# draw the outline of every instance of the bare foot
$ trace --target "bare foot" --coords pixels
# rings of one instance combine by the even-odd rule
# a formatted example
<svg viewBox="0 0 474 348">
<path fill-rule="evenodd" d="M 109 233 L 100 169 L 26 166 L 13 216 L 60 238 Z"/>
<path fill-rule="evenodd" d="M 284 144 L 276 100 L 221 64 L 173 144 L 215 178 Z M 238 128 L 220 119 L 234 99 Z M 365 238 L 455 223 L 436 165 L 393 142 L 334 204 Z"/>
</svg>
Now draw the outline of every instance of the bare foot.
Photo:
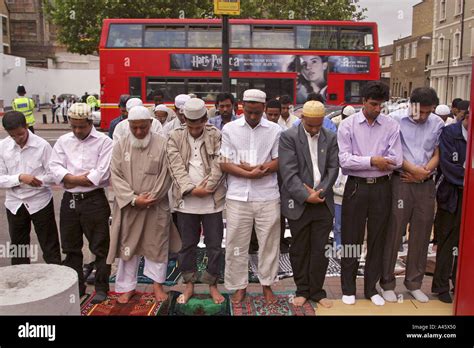
<svg viewBox="0 0 474 348">
<path fill-rule="evenodd" d="M 246 295 L 246 288 L 244 289 L 240 289 L 235 292 L 232 296 L 231 301 L 236 304 L 241 303 L 244 299 Z"/>
<path fill-rule="evenodd" d="M 123 304 L 124 304 L 128 303 L 135 293 L 135 290 L 133 290 L 122 294 L 117 298 L 117 302 Z"/>
<path fill-rule="evenodd" d="M 210 285 L 209 290 L 210 288 L 210 294 L 215 304 L 219 304 L 223 303 L 225 299 L 219 291 L 217 287 L 217 285 Z"/>
<path fill-rule="evenodd" d="M 194 290 L 194 284 L 192 283 L 187 283 L 184 292 L 178 297 L 177 302 L 180 304 L 186 304 L 191 297 L 193 296 Z"/>
<path fill-rule="evenodd" d="M 326 298 L 322 298 L 324 299 L 319 300 L 317 303 L 323 307 L 326 308 L 331 308 L 333 305 L 333 301 L 330 300 Z"/>
<path fill-rule="evenodd" d="M 161 301 L 165 301 L 168 299 L 168 295 L 164 290 L 162 284 L 156 283 L 156 281 L 153 285 L 154 293 L 156 301 L 160 302 Z"/>
<path fill-rule="evenodd" d="M 265 299 L 266 304 L 268 305 L 276 303 L 277 300 L 270 286 L 262 286 L 263 290 L 263 294 Z"/>
<path fill-rule="evenodd" d="M 302 306 L 306 303 L 307 299 L 304 297 L 300 296 L 293 298 L 293 305 L 297 307 L 301 307 Z"/>
</svg>

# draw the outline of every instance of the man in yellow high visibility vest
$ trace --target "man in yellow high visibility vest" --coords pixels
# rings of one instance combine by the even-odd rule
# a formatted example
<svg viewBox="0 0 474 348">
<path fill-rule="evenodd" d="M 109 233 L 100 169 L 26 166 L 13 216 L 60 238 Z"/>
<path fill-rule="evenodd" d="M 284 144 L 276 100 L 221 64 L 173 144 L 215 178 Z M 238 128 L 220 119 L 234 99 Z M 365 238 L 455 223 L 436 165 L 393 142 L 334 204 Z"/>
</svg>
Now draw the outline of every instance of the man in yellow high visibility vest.
<svg viewBox="0 0 474 348">
<path fill-rule="evenodd" d="M 30 131 L 34 133 L 34 127 L 35 122 L 34 111 L 35 105 L 34 101 L 30 98 L 26 98 L 26 88 L 22 85 L 17 86 L 17 94 L 20 96 L 12 101 L 12 106 L 13 110 L 23 113 L 26 119 L 27 125 Z"/>
</svg>

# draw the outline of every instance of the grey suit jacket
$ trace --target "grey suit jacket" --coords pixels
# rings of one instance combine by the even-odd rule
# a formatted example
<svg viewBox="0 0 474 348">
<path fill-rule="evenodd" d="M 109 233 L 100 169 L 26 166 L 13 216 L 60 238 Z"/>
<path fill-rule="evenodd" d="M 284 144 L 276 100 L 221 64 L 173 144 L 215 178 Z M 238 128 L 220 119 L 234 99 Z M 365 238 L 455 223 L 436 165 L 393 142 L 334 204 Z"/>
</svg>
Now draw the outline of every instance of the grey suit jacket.
<svg viewBox="0 0 474 348">
<path fill-rule="evenodd" d="M 313 171 L 313 167 L 307 137 L 302 123 L 295 127 L 291 128 L 281 134 L 279 144 L 279 173 L 281 177 L 281 209 L 283 216 L 292 220 L 296 220 L 300 218 L 304 211 L 309 194 L 303 184 L 304 183 L 310 187 L 314 186 Z M 334 216 L 333 186 L 338 176 L 339 167 L 337 137 L 336 134 L 321 127 L 318 143 L 318 167 L 321 174 L 321 181 L 316 190 L 323 189 L 321 196 L 326 198 L 325 203 Z"/>
</svg>

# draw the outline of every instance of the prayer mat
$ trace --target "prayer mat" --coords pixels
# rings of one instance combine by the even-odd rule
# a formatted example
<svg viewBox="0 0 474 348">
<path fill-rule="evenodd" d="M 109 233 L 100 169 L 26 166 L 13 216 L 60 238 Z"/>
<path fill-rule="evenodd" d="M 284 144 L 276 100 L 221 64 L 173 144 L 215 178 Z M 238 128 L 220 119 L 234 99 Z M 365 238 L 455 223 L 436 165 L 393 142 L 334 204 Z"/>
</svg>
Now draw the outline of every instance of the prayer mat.
<svg viewBox="0 0 474 348">
<path fill-rule="evenodd" d="M 243 301 L 239 304 L 231 303 L 232 311 L 233 316 L 315 316 L 315 309 L 309 300 L 301 307 L 295 307 L 292 303 L 294 296 L 294 292 L 283 292 L 281 293 L 275 293 L 277 300 L 276 304 L 266 305 L 263 294 L 259 293 L 248 293 Z"/>
<path fill-rule="evenodd" d="M 107 298 L 104 302 L 97 304 L 92 304 L 91 302 L 95 295 L 95 292 L 85 299 L 81 305 L 81 315 L 84 316 L 155 316 L 162 311 L 166 313 L 169 301 L 159 302 L 157 304 L 153 293 L 144 293 L 136 292 L 127 304 L 122 304 L 117 302 L 117 298 L 121 295 L 114 292 L 109 292 Z"/>
<path fill-rule="evenodd" d="M 186 304 L 180 304 L 176 302 L 181 293 L 173 290 L 170 294 L 170 300 L 171 298 L 168 315 L 173 316 L 229 316 L 231 312 L 231 302 L 228 294 L 222 294 L 226 300 L 221 304 L 215 304 L 209 294 L 194 294 L 192 298 L 190 298 Z"/>
<path fill-rule="evenodd" d="M 279 265 L 278 276 L 277 276 L 279 280 L 290 277 L 293 277 L 293 273 L 289 256 L 289 253 L 283 253 L 285 254 L 280 254 L 279 259 Z M 259 283 L 258 276 L 257 277 L 258 271 L 258 254 L 249 254 L 249 283 Z"/>
<path fill-rule="evenodd" d="M 166 280 L 164 285 L 169 286 L 176 285 L 179 278 L 181 274 L 179 270 L 178 263 L 176 259 L 171 259 L 168 261 L 167 276 Z M 144 264 L 145 262 L 144 257 L 141 257 L 139 264 L 137 280 L 139 284 L 153 284 L 153 280 L 149 278 L 144 275 Z M 109 280 L 109 283 L 115 283 L 116 279 L 116 275 L 112 275 Z"/>
<path fill-rule="evenodd" d="M 340 262 L 339 260 L 332 257 L 329 257 L 329 262 L 326 274 L 326 277 L 337 277 L 341 275 L 341 269 Z"/>
</svg>

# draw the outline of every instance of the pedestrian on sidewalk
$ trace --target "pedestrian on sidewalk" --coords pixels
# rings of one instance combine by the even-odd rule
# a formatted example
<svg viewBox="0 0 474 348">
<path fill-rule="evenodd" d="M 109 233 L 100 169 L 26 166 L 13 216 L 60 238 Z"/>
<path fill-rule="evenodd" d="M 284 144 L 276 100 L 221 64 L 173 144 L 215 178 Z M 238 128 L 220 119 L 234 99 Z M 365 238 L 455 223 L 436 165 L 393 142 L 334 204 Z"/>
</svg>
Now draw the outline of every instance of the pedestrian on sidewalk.
<svg viewBox="0 0 474 348">
<path fill-rule="evenodd" d="M 52 115 L 52 124 L 54 124 L 56 118 L 56 120 L 59 125 L 59 118 L 57 114 L 57 110 L 59 109 L 59 104 L 58 106 L 56 95 L 53 95 L 50 101 L 51 105 Z"/>
<path fill-rule="evenodd" d="M 26 90 L 23 85 L 19 85 L 17 88 L 18 97 L 12 101 L 12 107 L 14 111 L 18 111 L 22 113 L 25 117 L 27 125 L 30 131 L 34 133 L 35 116 L 34 115 L 35 104 L 33 99 L 26 97 Z"/>
</svg>

